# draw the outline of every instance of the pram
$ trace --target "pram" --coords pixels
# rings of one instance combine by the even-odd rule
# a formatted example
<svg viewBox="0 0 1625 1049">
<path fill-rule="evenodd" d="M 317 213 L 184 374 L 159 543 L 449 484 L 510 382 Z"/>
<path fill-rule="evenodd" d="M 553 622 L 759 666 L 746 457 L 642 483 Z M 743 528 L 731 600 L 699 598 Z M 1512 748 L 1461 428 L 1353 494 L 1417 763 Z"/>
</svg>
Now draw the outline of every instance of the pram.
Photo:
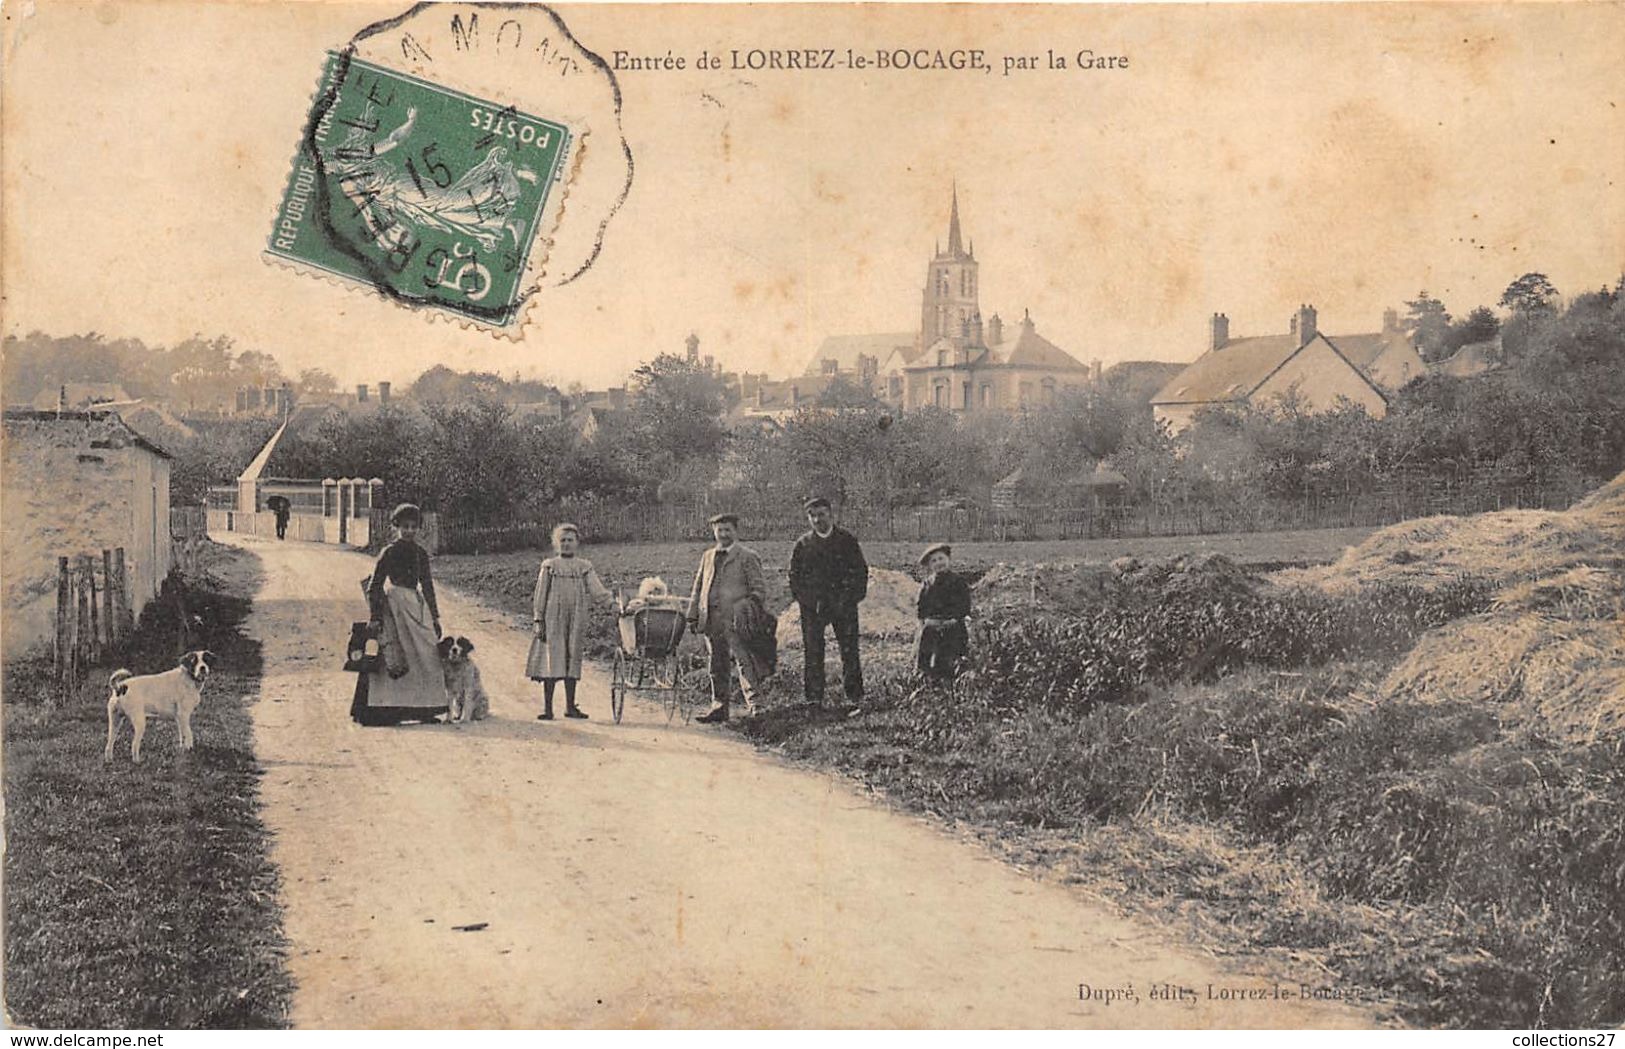
<svg viewBox="0 0 1625 1049">
<path fill-rule="evenodd" d="M 681 666 L 678 650 L 686 629 L 687 600 L 679 597 L 653 597 L 634 602 L 638 607 L 630 608 L 618 593 L 616 602 L 620 645 L 615 654 L 611 691 L 613 717 L 616 723 L 621 722 L 627 691 L 655 692 L 661 695 L 669 724 L 680 710 L 686 724 L 692 713 L 691 701 L 680 681 Z"/>
</svg>

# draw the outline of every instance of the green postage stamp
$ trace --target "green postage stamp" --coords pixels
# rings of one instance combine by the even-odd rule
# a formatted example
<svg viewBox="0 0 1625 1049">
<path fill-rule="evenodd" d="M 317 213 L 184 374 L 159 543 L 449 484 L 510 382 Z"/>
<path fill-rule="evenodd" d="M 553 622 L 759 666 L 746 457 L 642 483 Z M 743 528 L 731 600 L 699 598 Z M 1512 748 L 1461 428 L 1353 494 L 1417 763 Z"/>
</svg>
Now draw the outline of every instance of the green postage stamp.
<svg viewBox="0 0 1625 1049">
<path fill-rule="evenodd" d="M 540 223 L 573 142 L 566 127 L 340 53 L 332 53 L 269 240 L 269 255 L 365 284 L 402 304 L 435 306 L 480 323 L 501 328 L 518 323 L 527 292 L 524 280 Z"/>
</svg>

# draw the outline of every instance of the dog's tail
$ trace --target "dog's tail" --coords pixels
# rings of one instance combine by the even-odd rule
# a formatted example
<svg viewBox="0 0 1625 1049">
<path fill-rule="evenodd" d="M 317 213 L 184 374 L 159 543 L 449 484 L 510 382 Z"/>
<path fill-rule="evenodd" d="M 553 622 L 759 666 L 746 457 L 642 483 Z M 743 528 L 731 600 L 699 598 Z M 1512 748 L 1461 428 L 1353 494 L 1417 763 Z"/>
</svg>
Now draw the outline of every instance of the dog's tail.
<svg viewBox="0 0 1625 1049">
<path fill-rule="evenodd" d="M 122 668 L 113 672 L 109 679 L 109 686 L 113 696 L 123 696 L 126 690 L 125 682 L 134 676 L 131 671 Z"/>
</svg>

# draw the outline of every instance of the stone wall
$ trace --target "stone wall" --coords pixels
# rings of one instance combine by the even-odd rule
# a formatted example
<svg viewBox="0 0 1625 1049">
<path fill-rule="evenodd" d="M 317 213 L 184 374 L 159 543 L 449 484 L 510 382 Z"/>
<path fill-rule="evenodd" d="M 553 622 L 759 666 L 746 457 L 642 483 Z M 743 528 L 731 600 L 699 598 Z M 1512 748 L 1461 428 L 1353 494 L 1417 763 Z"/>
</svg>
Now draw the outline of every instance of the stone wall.
<svg viewBox="0 0 1625 1049">
<path fill-rule="evenodd" d="M 58 558 L 124 547 L 135 594 L 154 594 L 169 566 L 168 515 L 169 461 L 136 444 L 130 431 L 115 417 L 102 418 L 6 419 L 0 451 L 0 483 L 3 487 L 4 517 L 0 524 L 0 567 L 3 571 L 1 651 L 8 657 L 53 637 Z M 151 528 L 157 510 L 161 542 L 154 543 Z M 137 516 L 145 516 L 146 526 L 137 531 Z M 152 499 L 156 484 L 160 501 Z"/>
</svg>

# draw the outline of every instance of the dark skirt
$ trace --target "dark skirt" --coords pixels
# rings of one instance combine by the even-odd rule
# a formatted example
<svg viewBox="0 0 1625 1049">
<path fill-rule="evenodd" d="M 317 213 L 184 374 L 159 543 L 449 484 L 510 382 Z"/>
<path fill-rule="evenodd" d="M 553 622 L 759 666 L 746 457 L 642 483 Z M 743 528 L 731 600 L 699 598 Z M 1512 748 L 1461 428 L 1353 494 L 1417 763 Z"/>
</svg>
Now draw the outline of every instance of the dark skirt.
<svg viewBox="0 0 1625 1049">
<path fill-rule="evenodd" d="M 917 634 L 915 653 L 916 666 L 924 674 L 931 678 L 946 679 L 955 676 L 968 650 L 968 632 L 963 620 L 957 620 L 947 626 L 928 626 L 922 623 Z"/>
<path fill-rule="evenodd" d="M 351 719 L 363 726 L 397 725 L 409 721 L 432 722 L 440 715 L 447 712 L 447 708 L 368 706 L 370 674 L 360 673 L 357 677 L 357 681 L 350 711 Z"/>
</svg>

